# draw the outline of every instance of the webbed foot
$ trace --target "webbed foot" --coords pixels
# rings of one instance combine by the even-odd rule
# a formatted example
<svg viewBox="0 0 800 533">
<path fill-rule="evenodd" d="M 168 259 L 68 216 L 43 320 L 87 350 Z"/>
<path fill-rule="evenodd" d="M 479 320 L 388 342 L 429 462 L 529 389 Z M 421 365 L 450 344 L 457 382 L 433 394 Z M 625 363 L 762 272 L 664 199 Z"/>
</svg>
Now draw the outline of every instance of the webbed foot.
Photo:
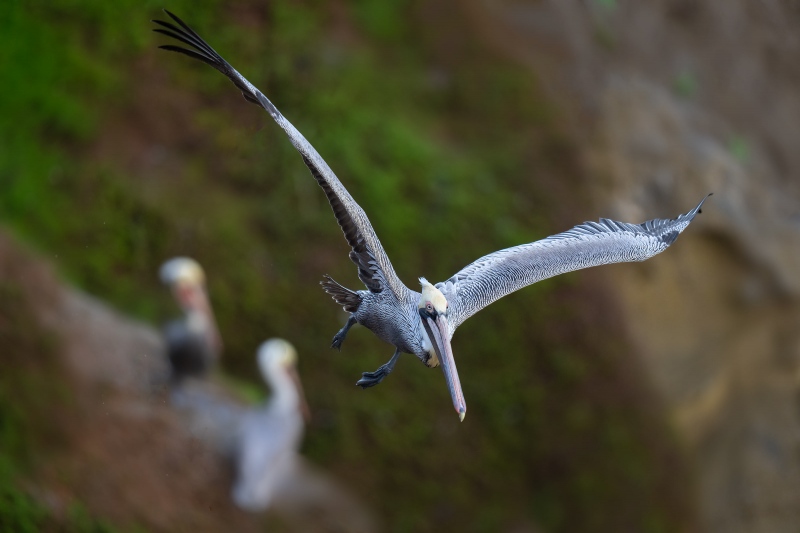
<svg viewBox="0 0 800 533">
<path fill-rule="evenodd" d="M 393 370 L 386 363 L 373 372 L 366 372 L 362 373 L 362 378 L 355 384 L 362 388 L 368 388 L 377 385 Z"/>
<path fill-rule="evenodd" d="M 386 363 L 373 372 L 366 372 L 362 373 L 362 378 L 355 384 L 363 389 L 365 389 L 377 385 L 387 376 L 391 373 L 398 359 L 401 352 L 397 349 L 391 359 Z"/>
<path fill-rule="evenodd" d="M 337 350 L 340 350 L 349 330 L 356 322 L 356 320 L 353 315 L 350 315 L 346 324 L 337 333 L 332 340 L 331 347 Z"/>
<path fill-rule="evenodd" d="M 337 350 L 341 350 L 342 343 L 343 343 L 346 337 L 346 333 L 341 330 L 333 337 L 331 347 Z"/>
</svg>

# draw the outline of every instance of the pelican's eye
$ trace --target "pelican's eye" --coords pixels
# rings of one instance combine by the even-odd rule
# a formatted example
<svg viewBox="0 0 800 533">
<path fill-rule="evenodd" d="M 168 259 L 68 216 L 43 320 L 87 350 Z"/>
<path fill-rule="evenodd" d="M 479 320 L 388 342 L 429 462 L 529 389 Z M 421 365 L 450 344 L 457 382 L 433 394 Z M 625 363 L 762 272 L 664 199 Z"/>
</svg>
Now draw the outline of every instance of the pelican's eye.
<svg viewBox="0 0 800 533">
<path fill-rule="evenodd" d="M 427 302 L 426 305 L 426 309 L 429 313 L 433 313 L 434 309 L 431 303 L 429 302 Z"/>
</svg>

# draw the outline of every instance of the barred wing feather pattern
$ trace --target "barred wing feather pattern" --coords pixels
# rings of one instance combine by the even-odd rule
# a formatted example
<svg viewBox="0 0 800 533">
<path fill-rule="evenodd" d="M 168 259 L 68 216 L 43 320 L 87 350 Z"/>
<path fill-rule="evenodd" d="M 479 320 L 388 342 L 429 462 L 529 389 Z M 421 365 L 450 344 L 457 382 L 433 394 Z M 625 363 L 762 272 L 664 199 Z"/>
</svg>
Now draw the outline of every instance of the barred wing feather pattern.
<svg viewBox="0 0 800 533">
<path fill-rule="evenodd" d="M 538 241 L 497 251 L 475 261 L 447 280 L 436 285 L 449 301 L 449 322 L 452 332 L 470 316 L 502 297 L 531 284 L 561 274 L 590 267 L 614 263 L 643 261 L 667 249 L 700 211 L 707 195 L 694 209 L 673 219 L 655 219 L 639 224 L 625 223 L 603 218 L 598 222 L 586 222 L 569 230 Z"/>
</svg>

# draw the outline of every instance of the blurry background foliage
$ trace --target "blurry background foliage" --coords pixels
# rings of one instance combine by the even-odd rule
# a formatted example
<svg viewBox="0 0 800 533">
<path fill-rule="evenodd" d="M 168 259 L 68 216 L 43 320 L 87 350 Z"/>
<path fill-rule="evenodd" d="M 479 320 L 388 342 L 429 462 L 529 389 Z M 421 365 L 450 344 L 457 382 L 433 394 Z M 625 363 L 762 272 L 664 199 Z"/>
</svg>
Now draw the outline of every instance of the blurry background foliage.
<svg viewBox="0 0 800 533">
<path fill-rule="evenodd" d="M 149 31 L 164 2 L 81 0 L 52 2 L 9 0 L 0 14 L 0 122 L 0 219 L 56 263 L 65 279 L 153 324 L 176 312 L 155 274 L 161 261 L 179 253 L 197 258 L 208 271 L 211 296 L 225 341 L 224 371 L 241 380 L 257 383 L 253 352 L 262 339 L 280 335 L 297 345 L 313 416 L 303 453 L 349 482 L 379 511 L 392 531 L 435 531 L 444 525 L 466 531 L 493 531 L 533 521 L 548 531 L 677 531 L 687 523 L 687 500 L 675 481 L 667 427 L 638 391 L 619 387 L 628 357 L 626 343 L 606 341 L 614 318 L 591 318 L 576 305 L 585 295 L 573 275 L 545 282 L 492 305 L 461 330 L 454 344 L 470 409 L 465 423 L 459 425 L 440 374 L 405 356 L 388 381 L 367 392 L 353 387 L 360 374 L 385 362 L 393 350 L 362 329 L 354 328 L 340 355 L 327 347 L 346 317 L 317 286 L 324 272 L 354 289 L 360 287 L 344 241 L 321 192 L 287 139 L 262 110 L 245 102 L 222 75 L 187 58 L 154 50 L 164 39 Z M 466 32 L 457 11 L 404 0 L 243 2 L 228 10 L 223 2 L 165 2 L 271 98 L 317 148 L 371 218 L 401 278 L 414 289 L 418 275 L 440 281 L 482 254 L 567 229 L 553 226 L 554 207 L 581 179 L 568 142 L 559 130 L 558 110 L 550 107 L 530 73 L 499 59 Z M 41 433 L 29 423 L 51 391 L 33 375 L 28 392 L 12 402 L 9 376 L 27 371 L 4 361 L 0 407 L 3 460 L 0 464 L 0 526 L 11 520 L 46 520 L 13 481 L 26 470 L 23 458 L 39 445 Z M 144 139 L 148 164 L 136 164 L 128 154 Z M 3 305 L 13 305 L 13 287 L 3 287 Z M 53 351 L 46 340 L 24 350 Z M 580 206 L 580 197 L 570 197 L 566 205 Z"/>
</svg>

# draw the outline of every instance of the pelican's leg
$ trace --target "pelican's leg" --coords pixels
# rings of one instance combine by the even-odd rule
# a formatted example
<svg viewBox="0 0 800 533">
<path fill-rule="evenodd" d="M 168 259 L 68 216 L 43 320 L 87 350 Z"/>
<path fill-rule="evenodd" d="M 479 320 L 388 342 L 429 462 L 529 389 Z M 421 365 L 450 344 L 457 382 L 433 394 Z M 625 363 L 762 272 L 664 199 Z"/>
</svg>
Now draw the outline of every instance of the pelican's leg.
<svg viewBox="0 0 800 533">
<path fill-rule="evenodd" d="M 401 353 L 400 349 L 396 349 L 394 354 L 389 361 L 380 367 L 374 372 L 366 372 L 362 373 L 362 378 L 355 384 L 362 388 L 366 388 L 374 386 L 381 382 L 389 373 L 391 373 Z"/>
<path fill-rule="evenodd" d="M 331 346 L 333 348 L 340 350 L 341 346 L 345 339 L 350 328 L 357 322 L 353 314 L 351 314 L 343 328 L 339 330 L 333 339 Z"/>
</svg>

